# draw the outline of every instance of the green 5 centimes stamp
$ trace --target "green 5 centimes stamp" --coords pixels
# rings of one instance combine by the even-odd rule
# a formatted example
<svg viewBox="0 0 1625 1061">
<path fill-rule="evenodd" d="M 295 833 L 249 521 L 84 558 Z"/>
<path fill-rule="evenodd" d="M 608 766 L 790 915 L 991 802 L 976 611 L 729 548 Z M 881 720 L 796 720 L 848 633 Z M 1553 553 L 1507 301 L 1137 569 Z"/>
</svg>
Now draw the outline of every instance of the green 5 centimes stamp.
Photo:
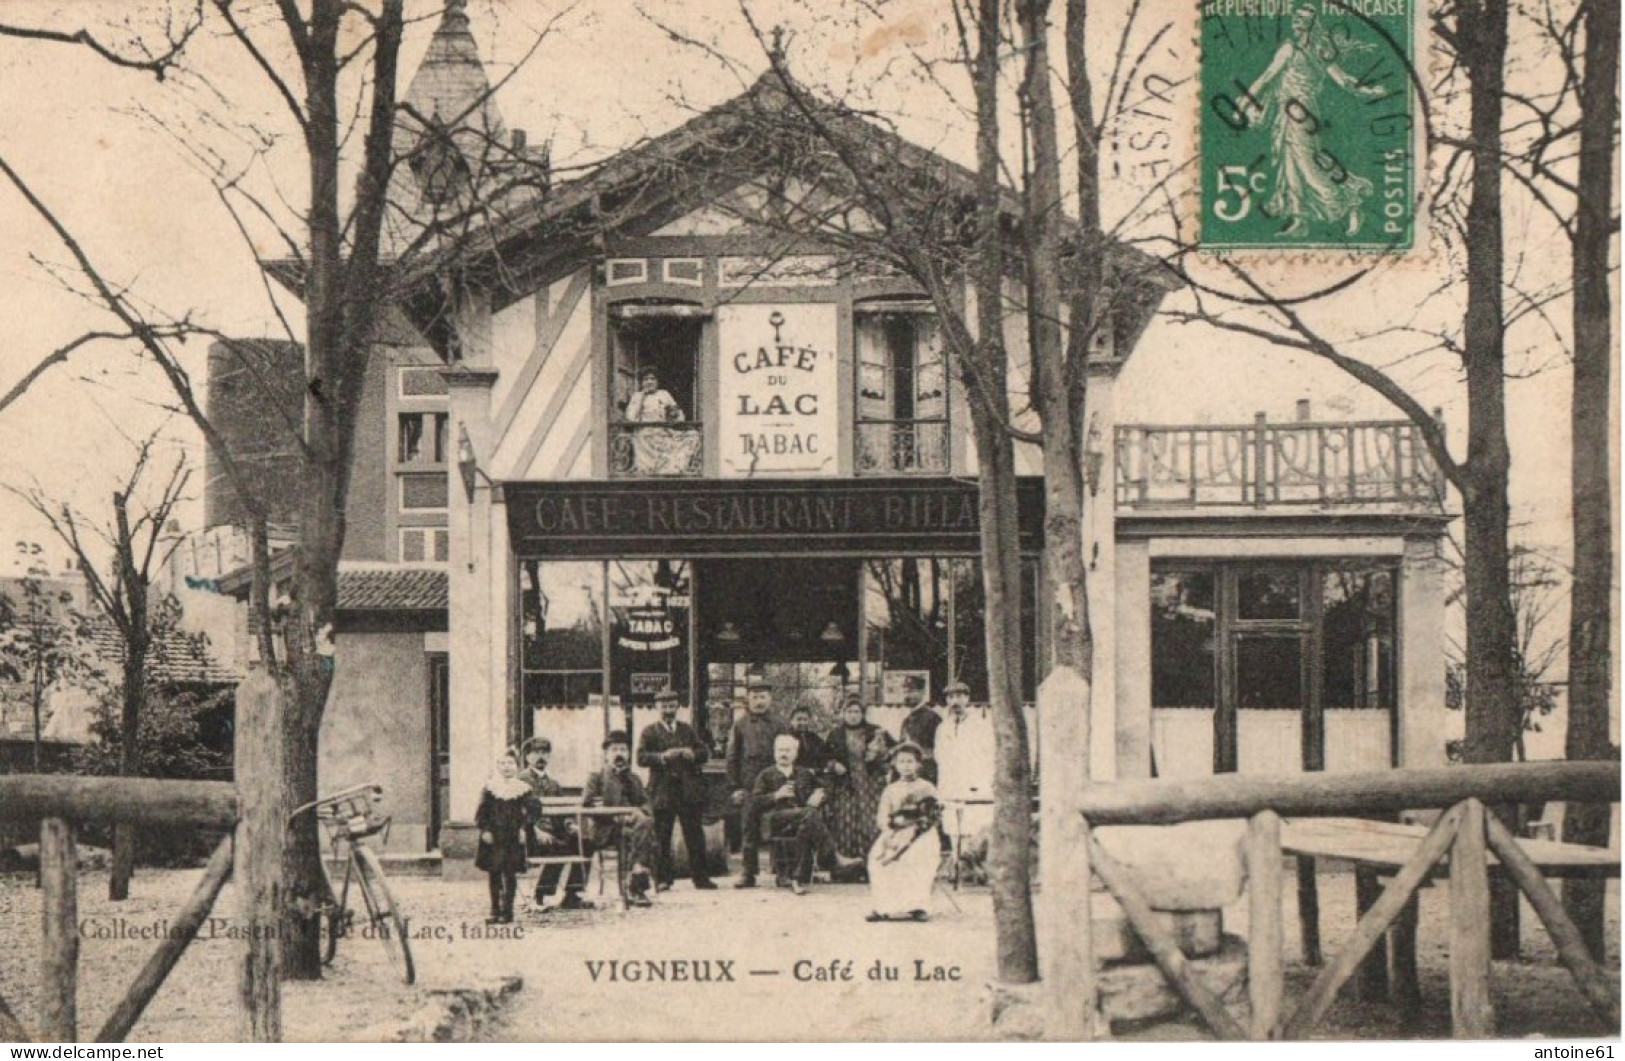
<svg viewBox="0 0 1625 1061">
<path fill-rule="evenodd" d="M 1242 249 L 1407 251 L 1417 240 L 1417 123 L 1414 66 L 1420 0 L 1202 0 L 1201 247 L 1206 250 Z"/>
</svg>

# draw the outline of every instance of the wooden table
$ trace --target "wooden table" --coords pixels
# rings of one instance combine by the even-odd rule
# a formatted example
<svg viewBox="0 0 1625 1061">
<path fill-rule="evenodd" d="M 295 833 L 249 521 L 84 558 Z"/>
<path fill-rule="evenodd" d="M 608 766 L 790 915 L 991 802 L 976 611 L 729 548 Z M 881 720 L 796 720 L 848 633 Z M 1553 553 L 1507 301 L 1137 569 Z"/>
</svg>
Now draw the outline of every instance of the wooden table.
<svg viewBox="0 0 1625 1061">
<path fill-rule="evenodd" d="M 587 806 L 579 797 L 542 797 L 543 820 L 542 827 L 547 819 L 566 818 L 574 820 L 575 854 L 528 857 L 527 863 L 533 866 L 590 864 L 596 853 L 588 849 L 588 822 L 596 818 L 620 818 L 640 808 L 630 807 Z M 628 902 L 626 888 L 625 829 L 617 833 L 616 861 L 618 894 L 624 908 Z M 603 887 L 602 865 L 600 867 L 600 894 Z"/>
<path fill-rule="evenodd" d="M 1349 818 L 1284 818 L 1281 829 L 1281 850 L 1297 857 L 1300 925 L 1304 962 L 1311 965 L 1321 964 L 1316 858 L 1348 862 L 1354 867 L 1357 913 L 1362 916 L 1382 893 L 1381 877 L 1391 876 L 1403 866 L 1429 831 L 1422 825 Z M 1519 844 L 1546 877 L 1620 877 L 1621 852 L 1546 840 L 1519 839 Z M 1394 1000 L 1411 1006 L 1420 1003 L 1416 965 L 1417 906 L 1414 896 L 1393 928 Z M 1380 941 L 1362 966 L 1355 982 L 1361 998 L 1390 999 L 1387 946 Z M 1428 880 L 1447 871 L 1448 857 L 1436 867 Z M 1490 853 L 1487 861 L 1494 873 L 1500 861 Z"/>
</svg>

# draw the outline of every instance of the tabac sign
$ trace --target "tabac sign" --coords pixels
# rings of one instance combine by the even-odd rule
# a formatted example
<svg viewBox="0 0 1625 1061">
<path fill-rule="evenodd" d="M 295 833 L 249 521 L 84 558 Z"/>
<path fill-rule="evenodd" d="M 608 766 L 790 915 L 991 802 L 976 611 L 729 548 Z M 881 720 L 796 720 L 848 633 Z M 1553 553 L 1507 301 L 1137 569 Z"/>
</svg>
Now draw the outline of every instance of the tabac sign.
<svg viewBox="0 0 1625 1061">
<path fill-rule="evenodd" d="M 717 314 L 721 362 L 718 441 L 720 474 L 726 478 L 830 476 L 836 474 L 838 455 L 838 375 L 836 306 L 829 303 L 722 306 Z"/>
</svg>

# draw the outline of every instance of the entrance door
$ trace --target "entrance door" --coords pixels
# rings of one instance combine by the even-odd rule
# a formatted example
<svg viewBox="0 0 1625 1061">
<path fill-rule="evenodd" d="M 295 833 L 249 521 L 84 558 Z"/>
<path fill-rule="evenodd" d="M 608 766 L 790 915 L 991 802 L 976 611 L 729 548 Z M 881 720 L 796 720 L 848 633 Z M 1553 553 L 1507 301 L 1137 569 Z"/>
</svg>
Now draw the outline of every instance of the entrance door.
<svg viewBox="0 0 1625 1061">
<path fill-rule="evenodd" d="M 1179 777 L 1228 772 L 1279 774 L 1305 771 L 1379 769 L 1393 764 L 1397 677 L 1394 643 L 1397 572 L 1381 562 L 1329 561 L 1255 561 L 1172 566 L 1153 572 L 1151 587 L 1152 639 L 1152 765 L 1159 777 Z"/>
<path fill-rule="evenodd" d="M 430 818 L 427 846 L 432 851 L 437 845 L 441 826 L 449 818 L 450 767 L 449 726 L 450 704 L 449 663 L 448 653 L 427 653 L 429 684 L 430 731 L 431 735 L 430 760 L 431 791 L 430 796 Z"/>
</svg>

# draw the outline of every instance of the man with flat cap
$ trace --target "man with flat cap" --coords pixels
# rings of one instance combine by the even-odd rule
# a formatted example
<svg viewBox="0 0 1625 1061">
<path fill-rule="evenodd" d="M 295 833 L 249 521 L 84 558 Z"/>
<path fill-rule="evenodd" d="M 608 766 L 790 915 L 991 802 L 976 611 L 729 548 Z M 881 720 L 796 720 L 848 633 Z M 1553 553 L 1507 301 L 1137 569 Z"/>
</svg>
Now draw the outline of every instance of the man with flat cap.
<svg viewBox="0 0 1625 1061">
<path fill-rule="evenodd" d="M 706 796 L 701 767 L 708 759 L 707 747 L 689 724 L 678 720 L 679 696 L 669 688 L 655 695 L 660 720 L 645 727 L 638 741 L 637 764 L 649 770 L 649 790 L 656 849 L 656 887 L 662 891 L 670 887 L 675 876 L 670 852 L 673 824 L 681 822 L 692 882 L 697 889 L 715 889 L 706 869 L 706 849 L 701 815 Z"/>
<path fill-rule="evenodd" d="M 626 814 L 617 818 L 593 816 L 590 843 L 594 851 L 616 846 L 629 869 L 624 875 L 627 901 L 634 906 L 650 906 L 648 891 L 652 884 L 650 867 L 655 865 L 654 824 L 648 809 L 648 794 L 640 777 L 631 770 L 630 741 L 625 731 L 613 730 L 603 742 L 604 760 L 602 768 L 589 775 L 583 791 L 583 802 L 586 807 L 625 808 Z"/>
<path fill-rule="evenodd" d="M 911 710 L 900 725 L 900 740 L 918 744 L 923 759 L 920 763 L 919 777 L 933 784 L 937 783 L 939 776 L 935 753 L 937 735 L 943 716 L 925 699 L 923 685 L 911 679 L 905 692 L 905 700 Z"/>
<path fill-rule="evenodd" d="M 564 877 L 564 894 L 557 908 L 566 910 L 583 909 L 591 906 L 580 895 L 586 886 L 589 868 L 585 862 L 544 864 L 541 868 L 534 897 L 536 906 L 541 909 L 559 889 L 560 879 Z M 530 855 L 541 857 L 578 856 L 581 852 L 574 819 L 567 815 L 544 816 L 534 827 Z M 525 770 L 521 776 L 539 801 L 564 795 L 562 786 L 547 772 L 552 750 L 551 741 L 543 736 L 530 740 L 523 748 Z"/>
<path fill-rule="evenodd" d="M 764 675 L 752 675 L 747 682 L 747 712 L 734 722 L 726 750 L 726 772 L 733 804 L 741 809 L 741 874 L 734 884 L 736 888 L 754 888 L 759 870 L 760 809 L 750 793 L 758 776 L 775 762 L 773 741 L 788 730 L 771 716 L 772 689 Z"/>
</svg>

